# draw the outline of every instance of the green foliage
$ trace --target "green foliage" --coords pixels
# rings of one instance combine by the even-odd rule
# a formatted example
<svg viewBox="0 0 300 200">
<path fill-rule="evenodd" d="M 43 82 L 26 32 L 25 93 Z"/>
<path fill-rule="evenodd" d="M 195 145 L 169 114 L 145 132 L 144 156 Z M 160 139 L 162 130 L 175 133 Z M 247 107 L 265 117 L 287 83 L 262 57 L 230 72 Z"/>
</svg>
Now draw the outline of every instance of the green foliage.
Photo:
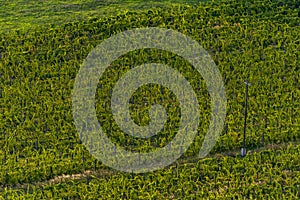
<svg viewBox="0 0 300 200">
<path fill-rule="evenodd" d="M 78 180 L 71 180 L 60 182 L 59 180 L 55 183 L 44 185 L 29 185 L 25 188 L 13 189 L 5 188 L 1 195 L 5 196 L 7 195 L 11 198 L 40 199 L 63 199 L 67 198 L 86 199 L 195 199 L 230 199 L 234 198 L 243 199 L 266 199 L 280 198 L 289 199 L 298 199 L 300 187 L 299 171 L 300 165 L 299 158 L 300 145 L 290 145 L 285 148 L 275 151 L 267 150 L 249 155 L 245 158 L 222 157 L 218 158 L 208 158 L 194 163 L 179 165 L 174 165 L 166 169 L 151 173 L 142 174 L 133 176 L 125 173 L 120 173 L 116 175 L 100 176 L 91 176 Z"/>
<path fill-rule="evenodd" d="M 245 196 L 259 199 L 265 194 L 277 195 L 281 198 L 290 197 L 296 199 L 299 192 L 299 146 L 291 147 L 292 151 L 282 151 L 278 154 L 269 152 L 266 160 L 256 154 L 244 160 L 227 158 L 221 161 L 199 161 L 194 167 L 201 163 L 201 170 L 193 170 L 186 165 L 177 167 L 177 175 L 170 169 L 146 175 L 146 182 L 141 175 L 132 181 L 126 173 L 108 179 L 93 179 L 89 182 L 62 183 L 42 189 L 29 185 L 28 190 L 10 190 L 5 187 L 48 180 L 58 175 L 78 173 L 92 169 L 108 169 L 100 163 L 95 164 L 94 159 L 80 142 L 73 123 L 71 98 L 74 80 L 82 62 L 91 50 L 102 41 L 112 35 L 131 28 L 156 26 L 173 29 L 188 35 L 199 42 L 210 54 L 221 71 L 226 89 L 228 104 L 226 126 L 212 154 L 239 148 L 242 144 L 244 89 L 243 81 L 248 80 L 252 85 L 249 89 L 249 112 L 247 148 L 256 148 L 268 144 L 300 140 L 299 91 L 299 1 L 280 2 L 254 1 L 223 1 L 218 3 L 193 6 L 174 5 L 169 8 L 148 9 L 144 11 L 132 11 L 110 17 L 95 18 L 65 24 L 59 27 L 43 28 L 36 31 L 27 31 L 17 30 L 0 35 L 0 183 L 3 196 L 31 198 L 84 197 L 88 191 L 98 197 L 123 198 L 166 198 L 190 196 L 209 198 L 216 198 L 225 195 L 229 198 L 236 198 Z M 187 78 L 197 94 L 202 117 L 199 127 L 199 133 L 194 143 L 184 155 L 184 159 L 197 155 L 210 119 L 210 101 L 205 83 L 192 66 L 181 58 L 168 52 L 147 49 L 128 53 L 114 62 L 99 81 L 96 99 L 96 107 L 98 120 L 113 142 L 122 147 L 141 152 L 152 150 L 169 142 L 175 135 L 180 111 L 177 100 L 170 90 L 154 85 L 145 86 L 136 91 L 132 98 L 131 111 L 132 118 L 139 124 L 149 124 L 148 111 L 152 103 L 159 102 L 168 110 L 169 117 L 164 130 L 152 139 L 138 139 L 124 135 L 113 120 L 109 105 L 111 87 L 115 84 L 120 76 L 133 67 L 145 62 L 159 61 L 175 68 Z M 257 163 L 258 168 L 251 166 L 242 174 L 243 166 Z M 212 188 L 226 188 L 227 194 Z M 272 180 L 257 185 L 255 179 L 263 181 Z M 228 171 L 231 166 L 234 171 L 234 178 Z M 286 181 L 284 187 L 280 186 L 282 181 Z M 282 170 L 289 170 L 288 176 Z M 200 176 L 202 180 L 194 180 Z"/>
<path fill-rule="evenodd" d="M 16 0 L 12 1 L 0 0 L 0 17 L 1 33 L 13 30 L 30 30 L 32 31 L 40 29 L 40 27 L 59 26 L 69 22 L 87 20 L 94 17 L 113 16 L 130 11 L 142 10 L 146 10 L 150 8 L 164 7 L 168 7 L 172 4 L 177 3 L 182 3 L 194 5 L 200 2 L 196 0 L 165 0 L 161 1 L 145 0 L 87 0 L 83 1 L 75 0 L 68 1 L 40 0 L 33 1 L 25 0 Z"/>
</svg>

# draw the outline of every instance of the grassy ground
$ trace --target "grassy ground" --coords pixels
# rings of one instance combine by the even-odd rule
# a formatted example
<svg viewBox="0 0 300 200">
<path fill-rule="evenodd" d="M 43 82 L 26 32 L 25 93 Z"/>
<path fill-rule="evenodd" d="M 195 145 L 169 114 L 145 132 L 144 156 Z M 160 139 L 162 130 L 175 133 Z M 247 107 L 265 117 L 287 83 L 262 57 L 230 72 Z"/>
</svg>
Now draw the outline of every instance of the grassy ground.
<svg viewBox="0 0 300 200">
<path fill-rule="evenodd" d="M 131 10 L 140 10 L 167 6 L 173 3 L 180 3 L 194 5 L 199 3 L 199 0 L 161 0 L 157 1 L 141 0 L 87 0 L 83 1 L 75 0 L 70 1 L 38 0 L 34 1 L 24 0 L 13 0 L 15 1 L 0 0 L 0 18 L 1 32 L 4 32 L 17 29 L 26 29 L 24 30 L 39 28 L 39 27 L 51 24 L 59 25 L 68 22 L 78 20 L 85 20 L 91 17 L 104 16 L 108 16 L 113 15 Z M 208 0 L 202 0 L 203 2 Z"/>
</svg>

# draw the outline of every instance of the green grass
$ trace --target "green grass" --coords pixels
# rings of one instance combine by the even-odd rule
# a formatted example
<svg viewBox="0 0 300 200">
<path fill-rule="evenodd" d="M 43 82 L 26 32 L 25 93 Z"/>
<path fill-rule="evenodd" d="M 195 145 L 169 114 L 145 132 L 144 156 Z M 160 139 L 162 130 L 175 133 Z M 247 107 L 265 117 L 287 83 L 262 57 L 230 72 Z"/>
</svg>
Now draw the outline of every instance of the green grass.
<svg viewBox="0 0 300 200">
<path fill-rule="evenodd" d="M 129 10 L 145 10 L 149 8 L 155 8 L 168 6 L 173 3 L 189 4 L 192 5 L 198 4 L 199 1 L 193 0 L 168 0 L 164 1 L 132 0 L 87 0 L 83 1 L 75 0 L 70 1 L 40 0 L 33 1 L 25 0 L 16 0 L 14 1 L 0 0 L 0 20 L 1 32 L 19 29 L 26 29 L 24 30 L 40 28 L 42 26 L 48 26 L 49 24 L 56 25 L 60 25 L 68 22 L 77 21 L 81 21 L 96 17 L 105 16 L 111 16 L 123 13 Z"/>
</svg>

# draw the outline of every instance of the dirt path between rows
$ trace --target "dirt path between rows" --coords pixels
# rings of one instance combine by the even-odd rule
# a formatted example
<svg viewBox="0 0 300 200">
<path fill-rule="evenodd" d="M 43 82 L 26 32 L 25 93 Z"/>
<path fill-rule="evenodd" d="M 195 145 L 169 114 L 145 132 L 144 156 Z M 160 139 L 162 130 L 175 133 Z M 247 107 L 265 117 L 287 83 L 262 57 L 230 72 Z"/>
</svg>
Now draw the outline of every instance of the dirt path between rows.
<svg viewBox="0 0 300 200">
<path fill-rule="evenodd" d="M 109 169 L 99 169 L 95 170 L 88 170 L 78 174 L 65 174 L 57 176 L 49 180 L 44 181 L 40 181 L 32 183 L 27 183 L 12 185 L 8 185 L 6 186 L 0 185 L 0 192 L 4 191 L 5 187 L 9 190 L 11 189 L 15 190 L 16 189 L 27 190 L 29 186 L 40 187 L 44 187 L 48 185 L 51 185 L 65 182 L 73 180 L 87 179 L 93 177 L 93 176 L 98 178 L 103 177 L 108 177 L 113 175 L 117 175 L 119 172 L 115 170 Z M 300 144 L 300 140 L 292 142 L 277 144 L 270 144 L 260 148 L 254 149 L 248 151 L 247 154 L 248 155 L 266 150 L 276 150 L 283 149 L 289 145 L 289 144 L 298 145 Z M 211 155 L 210 155 L 206 157 L 213 158 L 220 158 L 226 156 L 236 157 L 240 157 L 240 149 L 237 149 L 237 150 L 220 153 L 218 153 Z M 192 163 L 197 162 L 198 158 L 194 157 L 195 158 L 184 159 L 177 161 L 176 164 L 180 164 L 179 165 L 188 163 Z M 171 164 L 175 166 L 175 163 Z"/>
</svg>

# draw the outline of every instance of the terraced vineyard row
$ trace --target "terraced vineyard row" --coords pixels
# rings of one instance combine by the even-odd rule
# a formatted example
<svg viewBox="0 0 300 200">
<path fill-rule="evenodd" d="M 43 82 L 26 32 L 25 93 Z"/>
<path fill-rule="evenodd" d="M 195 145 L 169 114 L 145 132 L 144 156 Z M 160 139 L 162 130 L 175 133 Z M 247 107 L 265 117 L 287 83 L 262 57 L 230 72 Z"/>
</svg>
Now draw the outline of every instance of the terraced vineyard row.
<svg viewBox="0 0 300 200">
<path fill-rule="evenodd" d="M 276 150 L 267 150 L 251 154 L 244 158 L 221 157 L 201 160 L 195 163 L 180 165 L 174 165 L 169 168 L 164 170 L 160 170 L 155 173 L 150 173 L 138 175 L 123 174 L 107 175 L 90 175 L 80 180 L 58 181 L 54 184 L 44 184 L 37 186 L 28 185 L 22 189 L 7 190 L 0 193 L 3 197 L 8 196 L 12 198 L 39 199 L 108 199 L 161 199 L 165 198 L 170 199 L 232 199 L 232 198 L 239 199 L 296 199 L 300 197 L 300 182 L 299 178 L 300 172 L 300 159 L 299 161 L 300 146 L 288 145 L 287 147 Z"/>
</svg>

